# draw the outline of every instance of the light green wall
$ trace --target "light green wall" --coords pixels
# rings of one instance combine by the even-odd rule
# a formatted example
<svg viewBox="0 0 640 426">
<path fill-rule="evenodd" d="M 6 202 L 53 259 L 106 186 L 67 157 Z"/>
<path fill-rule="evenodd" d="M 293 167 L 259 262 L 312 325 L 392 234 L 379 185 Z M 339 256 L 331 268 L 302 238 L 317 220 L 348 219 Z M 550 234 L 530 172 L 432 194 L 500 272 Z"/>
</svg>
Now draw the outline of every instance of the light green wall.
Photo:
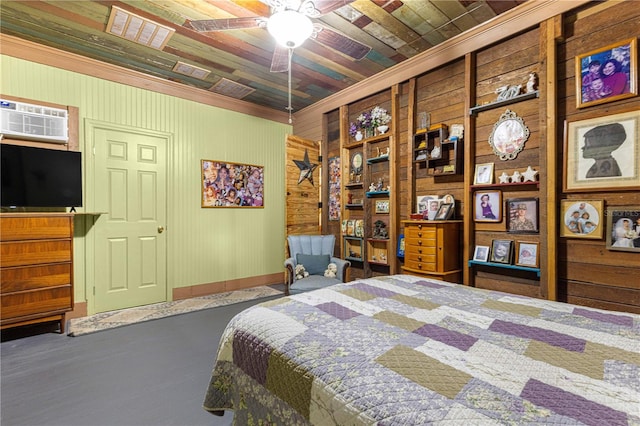
<svg viewBox="0 0 640 426">
<path fill-rule="evenodd" d="M 169 189 L 167 234 L 168 250 L 168 287 L 175 288 L 283 272 L 285 229 L 284 163 L 286 134 L 291 132 L 291 126 L 91 77 L 6 56 L 0 55 L 0 92 L 6 95 L 78 107 L 80 119 L 80 149 L 85 152 L 84 120 L 89 119 L 169 133 L 173 135 L 173 145 L 170 152 Z M 264 209 L 200 208 L 200 159 L 209 159 L 265 166 L 265 205 Z M 90 219 L 76 219 L 75 260 L 76 303 L 86 300 L 87 289 L 92 287 L 92 277 L 84 276 L 92 249 L 86 247 L 84 234 L 90 231 Z"/>
</svg>

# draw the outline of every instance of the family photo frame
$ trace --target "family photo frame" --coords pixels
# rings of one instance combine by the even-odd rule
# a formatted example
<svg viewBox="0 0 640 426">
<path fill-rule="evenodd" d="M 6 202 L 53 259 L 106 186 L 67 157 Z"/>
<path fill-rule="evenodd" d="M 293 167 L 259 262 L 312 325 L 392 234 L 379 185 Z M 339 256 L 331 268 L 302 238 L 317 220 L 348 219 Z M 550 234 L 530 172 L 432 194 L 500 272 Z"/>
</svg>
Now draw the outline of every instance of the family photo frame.
<svg viewBox="0 0 640 426">
<path fill-rule="evenodd" d="M 582 200 L 561 200 L 561 217 L 560 236 L 564 237 L 588 239 L 602 239 L 604 224 L 603 208 L 604 202 L 601 200 Z"/>
<path fill-rule="evenodd" d="M 606 248 L 610 250 L 635 252 L 640 253 L 640 206 L 623 206 L 625 207 L 610 208 L 606 210 L 607 226 Z"/>
<path fill-rule="evenodd" d="M 516 257 L 515 264 L 518 266 L 537 268 L 539 265 L 539 243 L 535 242 L 531 242 L 517 241 L 516 244 L 516 251 L 515 249 Z"/>
<path fill-rule="evenodd" d="M 236 208 L 264 208 L 264 167 L 250 164 L 233 163 L 213 160 L 201 160 L 201 208 L 227 207 Z"/>
<path fill-rule="evenodd" d="M 474 213 L 474 222 L 502 222 L 502 192 L 497 190 L 492 190 L 490 191 L 478 191 L 474 192 L 474 203 L 473 207 Z"/>
<path fill-rule="evenodd" d="M 601 47 L 576 56 L 575 61 L 576 91 L 577 108 L 582 108 L 627 98 L 637 95 L 636 76 L 637 71 L 636 38 L 632 38 Z"/>
<path fill-rule="evenodd" d="M 563 173 L 563 186 L 565 192 L 586 192 L 599 189 L 616 190 L 640 190 L 640 144 L 638 140 L 640 124 L 640 110 L 631 112 L 615 114 L 596 118 L 565 123 L 565 137 Z"/>
<path fill-rule="evenodd" d="M 492 241 L 490 261 L 496 263 L 511 264 L 511 260 L 513 249 L 513 240 L 494 239 Z"/>
</svg>

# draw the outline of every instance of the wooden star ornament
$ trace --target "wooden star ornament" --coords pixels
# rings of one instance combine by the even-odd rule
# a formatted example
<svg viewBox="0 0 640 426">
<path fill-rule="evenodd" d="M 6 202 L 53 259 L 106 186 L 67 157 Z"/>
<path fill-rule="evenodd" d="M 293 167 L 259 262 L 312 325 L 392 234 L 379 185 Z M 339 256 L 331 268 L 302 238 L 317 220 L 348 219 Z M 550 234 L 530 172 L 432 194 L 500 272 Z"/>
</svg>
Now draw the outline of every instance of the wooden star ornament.
<svg viewBox="0 0 640 426">
<path fill-rule="evenodd" d="M 522 175 L 524 176 L 524 182 L 529 182 L 527 181 L 535 182 L 536 180 L 536 176 L 538 173 L 538 171 L 534 170 L 531 166 L 527 166 L 529 167 L 524 171 Z"/>
</svg>

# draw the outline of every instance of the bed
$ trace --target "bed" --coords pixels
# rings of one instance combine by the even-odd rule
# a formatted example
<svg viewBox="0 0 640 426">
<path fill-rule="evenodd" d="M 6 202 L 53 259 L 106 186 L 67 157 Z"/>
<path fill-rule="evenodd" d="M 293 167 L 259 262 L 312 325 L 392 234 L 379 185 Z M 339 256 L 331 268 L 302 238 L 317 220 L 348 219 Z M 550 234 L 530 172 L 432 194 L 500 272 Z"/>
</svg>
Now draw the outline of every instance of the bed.
<svg viewBox="0 0 640 426">
<path fill-rule="evenodd" d="M 360 280 L 266 302 L 249 308 L 232 319 L 223 333 L 203 407 L 210 412 L 234 411 L 234 424 L 322 425 L 529 424 L 640 425 L 640 315 L 606 311 L 484 290 L 406 275 L 395 275 Z"/>
</svg>

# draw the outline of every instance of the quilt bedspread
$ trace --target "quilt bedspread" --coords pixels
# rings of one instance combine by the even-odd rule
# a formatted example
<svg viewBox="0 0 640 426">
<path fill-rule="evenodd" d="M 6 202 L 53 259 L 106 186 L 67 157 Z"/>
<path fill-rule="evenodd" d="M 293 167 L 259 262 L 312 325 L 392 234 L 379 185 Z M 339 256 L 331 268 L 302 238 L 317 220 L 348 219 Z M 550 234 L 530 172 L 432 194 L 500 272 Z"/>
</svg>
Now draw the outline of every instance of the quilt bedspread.
<svg viewBox="0 0 640 426">
<path fill-rule="evenodd" d="M 203 406 L 209 411 L 234 409 L 234 424 L 322 425 L 531 424 L 640 425 L 640 315 L 612 312 L 484 290 L 406 275 L 397 275 L 359 280 L 256 305 L 231 319 L 223 335 Z"/>
</svg>

